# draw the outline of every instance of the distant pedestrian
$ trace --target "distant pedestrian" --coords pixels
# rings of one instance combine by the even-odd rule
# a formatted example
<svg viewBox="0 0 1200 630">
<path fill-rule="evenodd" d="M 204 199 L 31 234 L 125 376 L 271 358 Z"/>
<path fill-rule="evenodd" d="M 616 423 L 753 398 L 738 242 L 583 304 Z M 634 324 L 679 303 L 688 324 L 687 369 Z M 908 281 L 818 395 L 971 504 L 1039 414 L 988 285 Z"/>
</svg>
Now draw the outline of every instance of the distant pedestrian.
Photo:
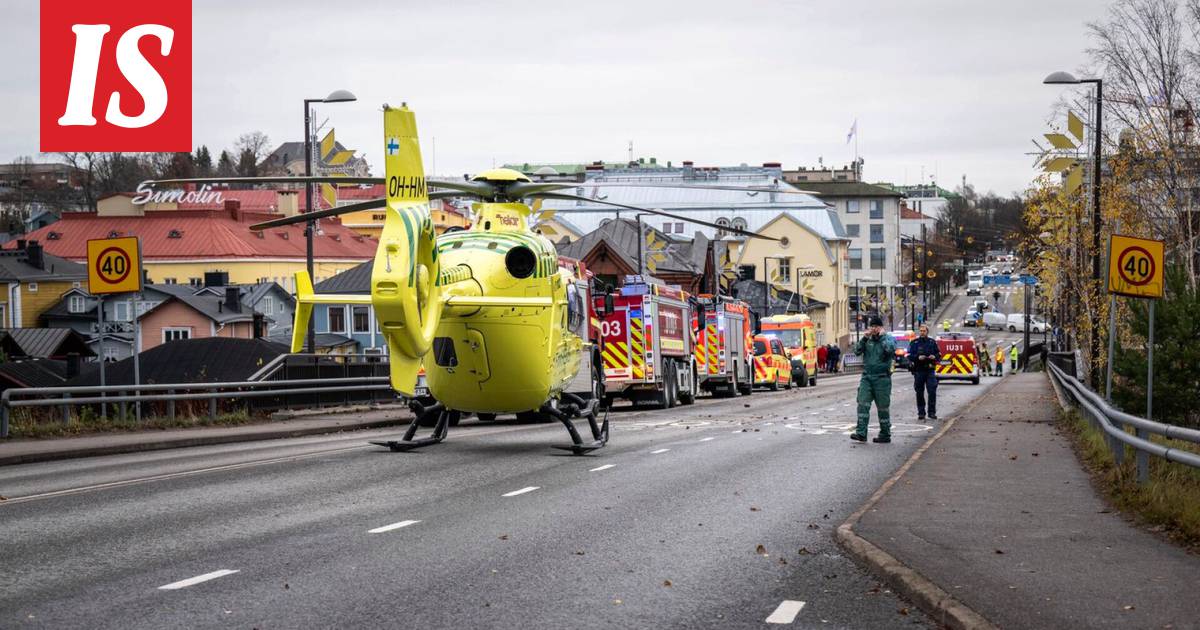
<svg viewBox="0 0 1200 630">
<path fill-rule="evenodd" d="M 924 420 L 926 416 L 926 393 L 928 396 L 928 417 L 932 420 L 937 420 L 936 407 L 936 399 L 938 379 L 935 369 L 940 354 L 937 342 L 928 336 L 929 331 L 927 326 L 921 325 L 919 329 L 919 335 L 909 343 L 907 354 L 911 361 L 916 397 L 918 416 L 918 420 Z"/>
<path fill-rule="evenodd" d="M 951 321 L 948 319 L 944 319 L 942 323 L 943 332 L 949 333 L 951 329 Z"/>
<path fill-rule="evenodd" d="M 1010 354 L 1011 364 L 1010 375 L 1016 372 L 1018 365 L 1019 351 L 1016 343 L 1013 343 L 1010 349 Z"/>
<path fill-rule="evenodd" d="M 976 349 L 977 353 L 977 359 L 982 375 L 991 375 L 991 356 L 985 341 L 982 341 Z"/>
<path fill-rule="evenodd" d="M 828 345 L 823 345 L 817 348 L 817 363 L 820 371 L 829 372 L 828 357 L 829 349 Z"/>
<path fill-rule="evenodd" d="M 871 404 L 875 403 L 880 427 L 878 435 L 872 441 L 878 443 L 890 443 L 890 409 L 892 364 L 895 358 L 895 342 L 891 334 L 884 334 L 882 319 L 878 316 L 871 316 L 868 333 L 855 344 L 855 353 L 860 357 L 863 371 L 857 395 L 857 422 L 856 431 L 850 435 L 853 441 L 866 442 L 869 423 Z"/>
<path fill-rule="evenodd" d="M 830 363 L 831 373 L 840 373 L 840 360 L 843 353 L 839 345 L 832 344 L 828 354 Z"/>
<path fill-rule="evenodd" d="M 995 365 L 995 371 L 994 376 L 1002 378 L 1003 374 L 1005 355 L 1002 345 L 998 344 L 994 355 Z"/>
</svg>

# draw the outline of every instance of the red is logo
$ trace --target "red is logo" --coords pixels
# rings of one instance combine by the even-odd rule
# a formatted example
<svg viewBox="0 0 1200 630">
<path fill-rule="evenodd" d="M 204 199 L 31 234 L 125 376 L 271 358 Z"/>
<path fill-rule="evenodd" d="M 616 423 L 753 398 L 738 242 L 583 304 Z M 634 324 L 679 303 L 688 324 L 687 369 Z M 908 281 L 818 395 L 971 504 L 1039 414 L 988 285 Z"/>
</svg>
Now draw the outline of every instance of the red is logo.
<svg viewBox="0 0 1200 630">
<path fill-rule="evenodd" d="M 191 0 L 123 0 L 115 3 L 92 0 L 41 0 L 40 31 L 40 151 L 191 151 L 192 100 L 191 68 Z"/>
</svg>

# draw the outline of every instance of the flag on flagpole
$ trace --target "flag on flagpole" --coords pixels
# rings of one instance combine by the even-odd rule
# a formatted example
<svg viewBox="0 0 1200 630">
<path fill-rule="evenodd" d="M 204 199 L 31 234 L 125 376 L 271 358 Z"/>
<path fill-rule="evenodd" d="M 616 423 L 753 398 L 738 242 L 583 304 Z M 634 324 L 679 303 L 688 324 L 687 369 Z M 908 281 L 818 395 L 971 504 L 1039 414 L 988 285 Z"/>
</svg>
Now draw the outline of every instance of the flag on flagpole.
<svg viewBox="0 0 1200 630">
<path fill-rule="evenodd" d="M 855 119 L 848 133 L 846 143 L 849 144 L 856 134 L 857 130 L 857 119 Z"/>
</svg>

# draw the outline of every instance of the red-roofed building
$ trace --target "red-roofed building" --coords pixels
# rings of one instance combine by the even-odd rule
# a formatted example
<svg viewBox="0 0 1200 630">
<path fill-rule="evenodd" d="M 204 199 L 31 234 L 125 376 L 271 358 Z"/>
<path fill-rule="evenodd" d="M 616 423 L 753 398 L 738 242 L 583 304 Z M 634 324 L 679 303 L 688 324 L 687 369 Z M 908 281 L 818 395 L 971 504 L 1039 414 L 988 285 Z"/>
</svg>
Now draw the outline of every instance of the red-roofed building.
<svg viewBox="0 0 1200 630">
<path fill-rule="evenodd" d="M 382 231 L 385 217 L 384 209 L 376 209 L 349 213 L 341 216 L 342 224 L 362 234 L 378 238 Z M 459 210 L 449 203 L 439 200 L 433 200 L 430 205 L 432 218 L 438 233 L 442 233 L 449 227 L 467 227 L 471 224 L 466 212 Z M 336 190 L 337 205 L 342 206 L 385 197 L 386 193 L 382 184 L 364 186 L 339 186 Z"/>
<path fill-rule="evenodd" d="M 141 238 L 143 263 L 152 283 L 202 284 L 205 271 L 226 271 L 232 284 L 251 284 L 261 281 L 274 281 L 293 291 L 295 272 L 305 269 L 306 246 L 303 223 L 254 233 L 249 225 L 297 212 L 298 191 L 222 191 L 221 206 L 210 199 L 172 202 L 133 204 L 134 194 L 115 194 L 100 200 L 96 213 L 68 213 L 58 222 L 30 233 L 27 237 L 41 242 L 48 253 L 76 262 L 86 263 L 87 240 L 132 235 Z M 378 241 L 348 228 L 336 219 L 321 219 L 314 244 L 315 281 L 320 281 L 373 258 Z"/>
</svg>

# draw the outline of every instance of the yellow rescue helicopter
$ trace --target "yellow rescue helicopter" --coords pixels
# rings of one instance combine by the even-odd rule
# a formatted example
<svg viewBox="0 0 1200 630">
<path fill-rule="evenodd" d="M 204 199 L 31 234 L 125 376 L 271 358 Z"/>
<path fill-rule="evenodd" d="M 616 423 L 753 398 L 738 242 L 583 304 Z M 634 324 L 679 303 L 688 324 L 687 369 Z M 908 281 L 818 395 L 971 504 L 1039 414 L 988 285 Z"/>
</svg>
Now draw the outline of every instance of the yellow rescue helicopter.
<svg viewBox="0 0 1200 630">
<path fill-rule="evenodd" d="M 417 417 L 438 414 L 431 436 L 415 440 L 419 422 L 413 421 L 401 440 L 374 442 L 398 452 L 441 442 L 462 413 L 492 414 L 535 412 L 558 419 L 568 430 L 573 444 L 561 447 L 579 455 L 604 446 L 610 433 L 607 418 L 598 423 L 597 409 L 604 390 L 599 358 L 590 339 L 590 284 L 578 265 L 560 264 L 554 243 L 531 228 L 531 209 L 524 199 L 573 199 L 666 216 L 756 238 L 777 239 L 658 210 L 629 206 L 558 192 L 579 186 L 574 182 L 534 182 L 518 171 L 494 168 L 462 181 L 431 180 L 424 176 L 414 114 L 406 107 L 384 107 L 385 178 L 315 177 L 199 178 L 150 181 L 149 186 L 174 184 L 385 183 L 388 197 L 276 219 L 250 226 L 258 230 L 386 206 L 385 222 L 373 264 L 370 296 L 315 294 L 307 272 L 296 273 L 297 303 L 291 351 L 301 351 L 314 304 L 371 304 L 388 345 L 391 386 L 412 401 L 419 370 L 424 366 L 430 393 L 437 401 L 431 408 L 409 403 Z M 481 201 L 472 205 L 473 222 L 469 230 L 436 234 L 430 211 L 429 199 L 470 196 Z M 787 188 L 675 184 L 648 184 L 671 188 L 704 188 L 791 193 L 805 192 Z M 588 420 L 592 441 L 583 440 L 572 421 L 581 417 Z M 588 186 L 647 186 L 643 184 L 589 182 Z"/>
</svg>

